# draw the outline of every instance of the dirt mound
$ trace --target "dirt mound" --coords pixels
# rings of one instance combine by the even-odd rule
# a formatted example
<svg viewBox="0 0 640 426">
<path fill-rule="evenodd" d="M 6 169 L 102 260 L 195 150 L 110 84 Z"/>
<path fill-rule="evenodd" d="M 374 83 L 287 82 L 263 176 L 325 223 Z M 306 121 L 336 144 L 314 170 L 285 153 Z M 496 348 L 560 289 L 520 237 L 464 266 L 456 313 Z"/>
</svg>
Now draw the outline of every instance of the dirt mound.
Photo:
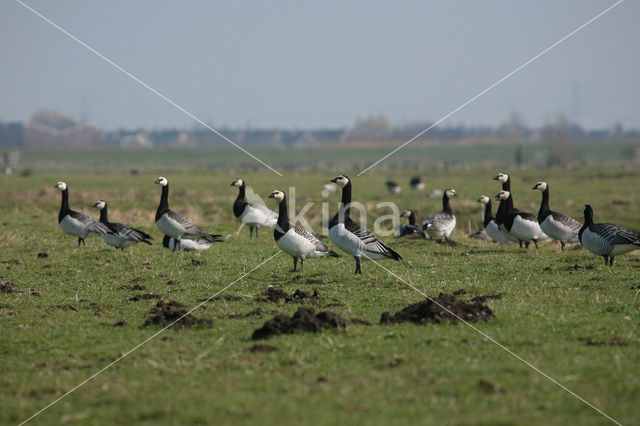
<svg viewBox="0 0 640 426">
<path fill-rule="evenodd" d="M 309 332 L 318 333 L 326 328 L 341 329 L 346 328 L 347 321 L 338 314 L 331 312 L 321 312 L 316 314 L 315 310 L 310 307 L 301 307 L 290 317 L 285 314 L 278 314 L 268 321 L 260 328 L 255 330 L 252 336 L 252 340 L 266 339 L 276 335 Z"/>
<path fill-rule="evenodd" d="M 274 303 L 278 303 L 282 300 L 286 303 L 296 302 L 301 303 L 311 303 L 317 301 L 321 298 L 320 294 L 314 289 L 313 293 L 303 291 L 298 289 L 290 295 L 284 291 L 276 289 L 273 287 L 269 287 L 266 291 L 264 295 L 264 300 Z"/>
<path fill-rule="evenodd" d="M 8 282 L 0 281 L 0 293 L 11 293 L 15 292 L 14 286 L 16 285 L 11 282 Z"/>
<path fill-rule="evenodd" d="M 173 279 L 169 281 L 165 284 L 170 285 L 175 285 L 180 284 L 180 281 L 176 280 L 177 279 Z"/>
<path fill-rule="evenodd" d="M 440 293 L 438 297 L 434 299 L 428 299 L 408 306 L 402 310 L 392 315 L 388 312 L 384 312 L 381 317 L 380 324 L 390 324 L 406 322 L 410 322 L 422 325 L 429 323 L 441 323 L 447 321 L 453 323 L 458 322 L 460 318 L 468 322 L 486 321 L 494 317 L 493 313 L 489 307 L 483 304 L 482 298 L 487 296 L 480 296 L 469 302 L 458 299 L 453 295 Z"/>
<path fill-rule="evenodd" d="M 37 254 L 37 258 L 48 258 L 48 253 L 44 252 L 40 252 Z"/>
<path fill-rule="evenodd" d="M 199 319 L 190 314 L 184 309 L 184 305 L 176 301 L 165 302 L 160 300 L 150 312 L 151 315 L 144 324 L 145 326 L 154 325 L 159 325 L 166 326 L 180 319 L 180 320 L 171 326 L 172 328 L 191 327 L 198 323 L 210 323 L 210 320 Z"/>
<path fill-rule="evenodd" d="M 139 294 L 128 299 L 130 301 L 136 302 L 137 301 L 143 300 L 158 299 L 162 298 L 162 296 L 163 295 L 147 293 L 149 294 Z"/>
<path fill-rule="evenodd" d="M 582 266 L 578 264 L 573 264 L 575 265 L 569 266 L 568 265 L 567 270 L 572 271 L 576 271 L 582 269 L 592 270 L 596 268 L 595 267 L 593 264 L 585 265 L 587 266 Z"/>
<path fill-rule="evenodd" d="M 276 347 L 271 345 L 263 344 L 254 344 L 249 350 L 250 352 L 257 353 L 267 353 L 276 351 L 280 350 Z"/>
</svg>

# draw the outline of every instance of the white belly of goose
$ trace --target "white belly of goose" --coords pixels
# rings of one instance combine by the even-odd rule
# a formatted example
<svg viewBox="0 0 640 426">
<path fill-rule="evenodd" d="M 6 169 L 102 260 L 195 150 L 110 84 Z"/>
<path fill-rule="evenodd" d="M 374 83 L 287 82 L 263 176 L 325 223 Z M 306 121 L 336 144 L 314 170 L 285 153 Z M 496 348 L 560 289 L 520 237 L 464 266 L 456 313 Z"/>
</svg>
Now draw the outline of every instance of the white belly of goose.
<svg viewBox="0 0 640 426">
<path fill-rule="evenodd" d="M 315 245 L 305 238 L 294 231 L 294 229 L 289 229 L 277 242 L 278 247 L 291 256 L 304 258 L 309 257 L 317 257 L 321 254 L 315 254 Z"/>
<path fill-rule="evenodd" d="M 504 244 L 507 240 L 505 236 L 500 230 L 494 220 L 492 220 L 486 225 L 485 230 L 487 234 L 493 240 L 501 244 Z"/>
<path fill-rule="evenodd" d="M 248 225 L 270 226 L 274 226 L 277 222 L 277 216 L 271 215 L 262 210 L 258 208 L 247 205 L 242 213 L 239 218 L 242 223 Z"/>
<path fill-rule="evenodd" d="M 156 226 L 165 234 L 177 239 L 181 239 L 184 235 L 185 231 L 184 227 L 178 222 L 174 219 L 170 218 L 168 214 L 163 214 L 156 222 Z"/>
<path fill-rule="evenodd" d="M 578 231 L 580 230 L 573 229 L 565 224 L 561 222 L 555 220 L 550 213 L 541 224 L 540 222 L 540 227 L 545 234 L 554 239 L 560 241 L 567 243 L 575 243 L 579 242 Z"/>
<path fill-rule="evenodd" d="M 534 240 L 539 241 L 548 238 L 544 233 L 540 227 L 539 222 L 524 219 L 517 215 L 514 219 L 510 232 L 511 235 L 516 238 L 520 241 L 528 242 Z"/>
<path fill-rule="evenodd" d="M 81 222 L 70 215 L 66 215 L 59 224 L 61 228 L 64 231 L 69 234 L 74 235 L 80 238 L 85 238 L 89 231 L 85 225 Z"/>
</svg>

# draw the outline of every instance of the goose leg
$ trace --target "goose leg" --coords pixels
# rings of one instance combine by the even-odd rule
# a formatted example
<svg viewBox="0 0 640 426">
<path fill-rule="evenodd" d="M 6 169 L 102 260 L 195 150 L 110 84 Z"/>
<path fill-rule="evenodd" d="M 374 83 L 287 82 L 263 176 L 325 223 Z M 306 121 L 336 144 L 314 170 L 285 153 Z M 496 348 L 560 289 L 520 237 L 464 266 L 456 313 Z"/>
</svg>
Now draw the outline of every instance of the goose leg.
<svg viewBox="0 0 640 426">
<path fill-rule="evenodd" d="M 255 235 L 257 240 L 258 236 L 259 226 L 256 226 L 255 231 Z"/>
<path fill-rule="evenodd" d="M 611 256 L 609 262 L 609 266 L 612 267 L 614 263 L 614 256 Z"/>
<path fill-rule="evenodd" d="M 80 236 L 78 239 L 78 247 L 80 247 L 82 240 L 82 239 Z"/>
<path fill-rule="evenodd" d="M 356 262 L 356 267 L 355 274 L 362 274 L 361 267 L 361 259 L 358 257 L 354 257 Z"/>
<path fill-rule="evenodd" d="M 538 242 L 537 240 L 533 240 L 536 250 L 538 249 Z"/>
<path fill-rule="evenodd" d="M 609 262 L 608 255 L 602 255 L 605 261 L 605 266 L 608 266 L 608 260 Z"/>
<path fill-rule="evenodd" d="M 294 272 L 298 271 L 297 270 L 297 265 L 298 259 L 297 257 L 293 257 L 294 265 L 293 273 Z"/>
<path fill-rule="evenodd" d="M 303 273 L 304 263 L 304 257 L 301 257 L 300 260 L 301 269 L 300 272 Z"/>
<path fill-rule="evenodd" d="M 251 226 L 249 227 L 250 231 L 250 241 L 253 237 L 253 226 Z"/>
<path fill-rule="evenodd" d="M 522 242 L 524 241 L 519 241 L 519 247 L 522 248 L 523 248 L 524 243 Z"/>
<path fill-rule="evenodd" d="M 561 241 L 561 251 L 564 251 L 565 247 L 565 242 L 563 241 Z"/>
</svg>

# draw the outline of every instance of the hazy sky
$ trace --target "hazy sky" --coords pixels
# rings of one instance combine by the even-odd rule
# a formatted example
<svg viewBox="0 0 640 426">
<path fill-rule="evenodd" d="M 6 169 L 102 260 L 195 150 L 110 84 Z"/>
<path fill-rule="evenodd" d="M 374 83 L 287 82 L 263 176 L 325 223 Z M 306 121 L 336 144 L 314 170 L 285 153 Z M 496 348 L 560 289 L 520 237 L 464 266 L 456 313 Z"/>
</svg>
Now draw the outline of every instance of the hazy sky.
<svg viewBox="0 0 640 426">
<path fill-rule="evenodd" d="M 344 126 L 370 114 L 384 114 L 394 122 L 435 121 L 614 3 L 609 0 L 577 1 L 321 1 L 73 1 L 24 0 L 26 3 L 214 127 L 251 125 L 295 128 Z M 561 112 L 590 128 L 607 126 L 619 121 L 627 127 L 640 128 L 640 1 L 626 1 L 443 123 L 447 124 L 494 125 L 506 120 L 514 109 L 523 115 L 528 125 L 539 125 Z M 56 109 L 79 119 L 86 113 L 89 119 L 106 128 L 145 128 L 192 127 L 193 120 L 132 80 L 12 0 L 0 2 L 0 120 L 26 120 L 38 108 Z"/>
</svg>

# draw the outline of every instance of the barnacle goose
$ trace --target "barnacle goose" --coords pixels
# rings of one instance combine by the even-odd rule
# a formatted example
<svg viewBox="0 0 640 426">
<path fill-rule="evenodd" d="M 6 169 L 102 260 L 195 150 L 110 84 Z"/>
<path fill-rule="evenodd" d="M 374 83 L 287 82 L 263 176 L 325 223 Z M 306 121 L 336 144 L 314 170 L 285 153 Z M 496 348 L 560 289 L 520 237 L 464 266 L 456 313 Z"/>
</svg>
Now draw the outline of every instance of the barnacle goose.
<svg viewBox="0 0 640 426">
<path fill-rule="evenodd" d="M 593 223 L 593 208 L 589 205 L 585 205 L 583 209 L 584 213 L 584 223 L 579 232 L 579 239 L 583 247 L 594 254 L 603 256 L 606 265 L 613 266 L 615 256 L 617 256 L 640 248 L 640 234 L 626 229 L 618 225 L 607 223 Z"/>
<path fill-rule="evenodd" d="M 298 257 L 300 259 L 301 268 L 300 272 L 303 272 L 305 258 L 310 257 L 320 257 L 328 255 L 335 257 L 340 257 L 318 239 L 314 234 L 296 226 L 290 224 L 288 217 L 286 196 L 284 192 L 280 190 L 275 190 L 267 197 L 276 199 L 279 203 L 278 221 L 274 228 L 274 239 L 279 248 L 288 254 L 293 258 L 294 265 L 293 272 L 297 270 Z"/>
<path fill-rule="evenodd" d="M 410 179 L 410 185 L 412 189 L 421 191 L 425 189 L 426 185 L 421 178 L 422 177 L 416 176 Z"/>
<path fill-rule="evenodd" d="M 399 194 L 401 191 L 401 186 L 397 183 L 393 181 L 387 181 L 386 184 L 389 193 L 394 194 Z"/>
<path fill-rule="evenodd" d="M 506 207 L 504 211 L 503 225 L 510 235 L 514 237 L 518 240 L 521 248 L 524 244 L 527 248 L 532 240 L 538 249 L 538 241 L 548 238 L 541 229 L 539 225 L 537 216 L 526 211 L 514 208 L 512 194 L 508 191 L 501 191 L 496 196 L 496 200 L 501 201 L 506 201 Z"/>
<path fill-rule="evenodd" d="M 163 238 L 163 247 L 173 252 L 178 251 L 190 251 L 194 250 L 196 251 L 205 250 L 211 247 L 211 243 L 204 240 L 198 239 L 195 240 L 183 239 L 178 242 L 175 238 L 165 235 Z"/>
<path fill-rule="evenodd" d="M 506 200 L 500 200 L 498 208 L 496 215 L 494 219 L 496 224 L 506 240 L 510 241 L 517 242 L 522 246 L 522 242 L 520 242 L 513 236 L 509 232 L 506 228 L 504 224 L 505 211 L 507 206 Z M 511 191 L 510 183 L 511 183 L 509 174 L 504 173 L 498 173 L 493 179 L 498 181 L 502 183 L 502 191 Z"/>
<path fill-rule="evenodd" d="M 500 244 L 504 244 L 507 240 L 505 236 L 498 227 L 492 214 L 492 210 L 491 201 L 490 197 L 485 195 L 481 195 L 477 201 L 485 205 L 485 208 L 483 222 L 483 226 L 486 233 L 492 240 Z"/>
<path fill-rule="evenodd" d="M 142 242 L 152 246 L 152 244 L 149 240 L 154 238 L 144 232 L 124 224 L 119 223 L 109 222 L 108 217 L 108 206 L 105 200 L 99 200 L 93 205 L 100 210 L 100 222 L 108 227 L 112 233 L 104 234 L 101 237 L 106 243 L 117 249 L 123 249 L 139 242 Z"/>
<path fill-rule="evenodd" d="M 208 234 L 195 225 L 188 219 L 177 213 L 169 209 L 168 201 L 169 183 L 165 177 L 160 177 L 154 182 L 162 186 L 162 195 L 156 212 L 155 221 L 157 227 L 165 234 L 176 239 L 178 243 L 183 239 L 202 239 L 208 242 L 219 242 L 223 240 L 221 235 Z"/>
<path fill-rule="evenodd" d="M 547 183 L 540 181 L 532 189 L 542 191 L 542 199 L 540 208 L 538 212 L 538 221 L 541 228 L 545 234 L 561 243 L 561 249 L 564 250 L 566 243 L 575 243 L 579 242 L 578 233 L 583 224 L 570 217 L 561 213 L 549 210 L 549 187 Z"/>
<path fill-rule="evenodd" d="M 346 176 L 340 175 L 330 181 L 338 184 L 342 189 L 342 201 L 337 213 L 331 220 L 329 224 L 329 236 L 332 242 L 337 245 L 340 249 L 353 256 L 356 262 L 355 274 L 362 274 L 361 267 L 361 258 L 375 260 L 388 258 L 402 262 L 402 257 L 397 253 L 385 245 L 375 237 L 372 233 L 355 222 L 350 217 L 351 198 L 352 186 L 350 179 Z"/>
<path fill-rule="evenodd" d="M 400 217 L 407 217 L 409 220 L 409 224 L 404 224 L 399 226 L 396 233 L 396 237 L 401 237 L 412 234 L 416 233 L 426 238 L 427 238 L 425 231 L 421 227 L 416 225 L 415 213 L 410 210 L 404 210 L 400 215 Z"/>
<path fill-rule="evenodd" d="M 99 234 L 104 234 L 111 233 L 110 229 L 105 225 L 99 222 L 87 215 L 70 209 L 68 200 L 69 196 L 68 185 L 64 182 L 59 182 L 53 187 L 61 191 L 61 205 L 58 218 L 58 222 L 63 231 L 67 233 L 78 237 L 78 245 L 85 244 L 85 237 L 92 232 Z"/>
<path fill-rule="evenodd" d="M 449 200 L 458 195 L 454 189 L 449 189 L 444 192 L 442 200 L 443 205 L 443 209 L 441 212 L 433 213 L 427 216 L 422 225 L 423 230 L 424 229 L 431 239 L 437 239 L 441 240 L 443 236 L 446 241 L 456 227 L 456 218 L 451 209 Z"/>
<path fill-rule="evenodd" d="M 246 182 L 241 178 L 237 178 L 230 184 L 239 188 L 239 192 L 233 206 L 233 213 L 242 223 L 248 225 L 250 233 L 250 239 L 252 238 L 254 229 L 257 239 L 260 226 L 273 226 L 277 223 L 278 214 L 266 207 L 261 201 L 259 197 L 255 197 L 255 202 L 248 202 L 246 195 Z"/>
</svg>

